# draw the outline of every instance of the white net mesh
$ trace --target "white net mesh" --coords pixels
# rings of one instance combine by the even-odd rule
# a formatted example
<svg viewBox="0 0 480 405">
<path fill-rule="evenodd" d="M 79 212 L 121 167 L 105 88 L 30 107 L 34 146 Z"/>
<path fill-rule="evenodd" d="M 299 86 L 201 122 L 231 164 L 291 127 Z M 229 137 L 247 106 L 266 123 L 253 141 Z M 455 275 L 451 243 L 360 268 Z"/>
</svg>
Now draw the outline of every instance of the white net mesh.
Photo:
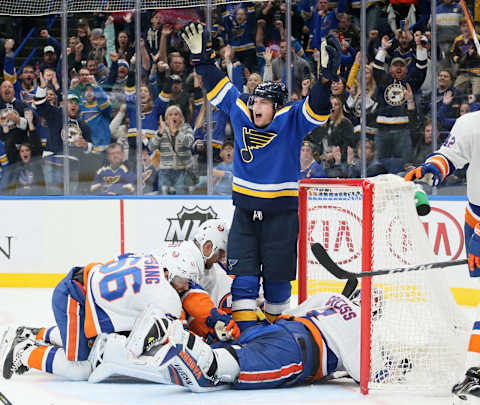
<svg viewBox="0 0 480 405">
<path fill-rule="evenodd" d="M 408 390 L 436 395 L 448 394 L 452 386 L 462 373 L 469 326 L 459 310 L 447 285 L 442 270 L 409 272 L 390 276 L 375 277 L 372 281 L 371 366 L 369 389 L 404 391 Z M 414 201 L 414 185 L 393 174 L 369 179 L 374 185 L 372 213 L 373 218 L 372 253 L 373 269 L 393 268 L 436 261 L 432 248 L 417 214 Z M 321 242 L 335 261 L 343 267 L 354 272 L 361 272 L 362 220 L 362 186 L 328 185 L 312 185 L 308 189 L 307 246 L 314 242 Z M 342 285 L 319 265 L 307 247 L 309 295 L 316 291 L 338 290 Z"/>
<path fill-rule="evenodd" d="M 0 14 L 14 16 L 34 16 L 60 13 L 63 9 L 63 0 L 44 0 L 22 1 L 5 0 L 0 3 Z M 69 13 L 88 12 L 110 12 L 133 11 L 137 3 L 133 0 L 67 0 L 67 9 Z M 165 9 L 201 7 L 206 5 L 206 0 L 142 0 L 140 8 L 143 10 L 152 9 Z M 211 0 L 212 7 L 224 4 L 240 3 L 242 0 Z"/>
</svg>

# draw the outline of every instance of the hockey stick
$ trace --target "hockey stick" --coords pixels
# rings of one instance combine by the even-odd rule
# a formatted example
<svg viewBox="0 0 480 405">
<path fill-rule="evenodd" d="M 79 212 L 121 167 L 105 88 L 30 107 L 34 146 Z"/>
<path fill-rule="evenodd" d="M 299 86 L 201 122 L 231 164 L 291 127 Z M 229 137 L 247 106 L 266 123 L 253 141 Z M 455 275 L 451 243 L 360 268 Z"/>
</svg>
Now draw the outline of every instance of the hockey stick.
<svg viewBox="0 0 480 405">
<path fill-rule="evenodd" d="M 403 267 L 399 268 L 378 270 L 358 273 L 350 272 L 343 269 L 334 262 L 320 243 L 315 243 L 310 247 L 315 257 L 325 268 L 328 271 L 338 279 L 347 279 L 368 277 L 413 271 L 435 269 L 467 264 L 469 260 L 465 259 L 450 261 L 438 262 L 425 264 L 408 267 Z"/>
<path fill-rule="evenodd" d="M 349 278 L 346 283 L 341 293 L 344 296 L 348 298 L 350 298 L 350 297 L 356 288 L 358 284 L 358 279 L 356 278 Z"/>
<path fill-rule="evenodd" d="M 477 53 L 480 57 L 480 43 L 478 39 L 470 13 L 465 3 L 465 0 L 460 0 L 460 2 L 459 3 L 466 17 L 470 32 L 476 48 L 477 52 Z"/>
</svg>

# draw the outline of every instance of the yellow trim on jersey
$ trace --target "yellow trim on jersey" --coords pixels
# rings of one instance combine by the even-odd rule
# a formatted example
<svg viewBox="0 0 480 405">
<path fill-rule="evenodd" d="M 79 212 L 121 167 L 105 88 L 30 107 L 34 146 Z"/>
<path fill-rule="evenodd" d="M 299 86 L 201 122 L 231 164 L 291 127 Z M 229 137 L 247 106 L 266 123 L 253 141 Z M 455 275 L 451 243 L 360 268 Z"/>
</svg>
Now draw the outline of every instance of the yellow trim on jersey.
<svg viewBox="0 0 480 405">
<path fill-rule="evenodd" d="M 307 99 L 305 102 L 305 107 L 308 114 L 314 119 L 323 123 L 324 122 L 329 118 L 329 114 L 325 115 L 320 115 L 315 113 L 311 108 L 308 101 L 310 101 L 309 100 L 308 96 Z"/>
<path fill-rule="evenodd" d="M 207 95 L 208 100 L 210 101 L 218 95 L 222 89 L 229 81 L 228 77 L 225 76 L 222 80 L 220 80 L 217 84 Z"/>
<path fill-rule="evenodd" d="M 252 121 L 251 112 L 249 111 L 251 111 L 243 101 L 239 98 L 237 98 L 236 103 L 238 107 L 242 110 L 249 119 L 251 121 Z"/>
<path fill-rule="evenodd" d="M 270 191 L 264 191 L 252 190 L 232 183 L 232 190 L 241 194 L 242 194 L 254 197 L 265 198 L 291 197 L 298 197 L 298 190 L 292 190 Z"/>
<path fill-rule="evenodd" d="M 3 75 L 4 73 L 4 79 L 8 81 L 13 84 L 16 82 L 17 78 L 16 70 L 13 75 L 12 75 L 8 73 L 4 70 Z"/>
<path fill-rule="evenodd" d="M 274 118 L 281 115 L 285 113 L 290 110 L 292 106 L 290 105 L 288 106 L 286 106 L 282 108 L 276 112 Z"/>
<path fill-rule="evenodd" d="M 98 108 L 101 110 L 108 108 L 110 105 L 111 104 L 109 99 L 107 99 L 106 102 L 100 105 L 98 105 Z"/>
</svg>

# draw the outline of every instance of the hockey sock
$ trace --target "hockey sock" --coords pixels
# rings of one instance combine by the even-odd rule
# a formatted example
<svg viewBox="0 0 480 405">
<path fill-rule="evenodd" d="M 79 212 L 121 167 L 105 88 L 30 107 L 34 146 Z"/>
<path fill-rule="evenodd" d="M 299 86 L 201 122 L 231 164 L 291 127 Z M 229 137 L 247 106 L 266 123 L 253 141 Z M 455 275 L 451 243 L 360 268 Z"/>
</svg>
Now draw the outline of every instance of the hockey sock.
<svg viewBox="0 0 480 405">
<path fill-rule="evenodd" d="M 259 288 L 259 278 L 255 276 L 236 276 L 232 284 L 231 290 L 232 294 L 232 316 L 241 331 L 243 331 L 249 327 L 255 325 L 257 321 L 256 306 L 257 308 L 256 300 L 258 296 Z"/>
<path fill-rule="evenodd" d="M 87 361 L 68 361 L 63 348 L 50 345 L 37 346 L 26 349 L 22 354 L 22 363 L 34 369 L 60 376 L 73 380 L 87 380 L 91 370 L 91 364 Z"/>
<path fill-rule="evenodd" d="M 62 346 L 62 342 L 59 330 L 57 326 L 52 326 L 54 327 L 46 328 L 41 328 L 41 329 L 36 336 L 35 340 L 36 338 L 37 343 L 41 343 L 50 344 L 57 346 Z"/>
</svg>

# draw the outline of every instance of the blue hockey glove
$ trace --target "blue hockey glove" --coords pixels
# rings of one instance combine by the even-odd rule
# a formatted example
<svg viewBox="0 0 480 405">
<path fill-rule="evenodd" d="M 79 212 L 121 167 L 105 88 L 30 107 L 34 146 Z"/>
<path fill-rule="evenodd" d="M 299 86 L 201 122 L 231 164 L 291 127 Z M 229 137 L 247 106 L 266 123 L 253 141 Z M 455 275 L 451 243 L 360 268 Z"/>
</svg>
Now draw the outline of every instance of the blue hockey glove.
<svg viewBox="0 0 480 405">
<path fill-rule="evenodd" d="M 233 340 L 238 338 L 240 334 L 240 330 L 238 326 L 231 316 L 222 312 L 220 312 L 217 308 L 213 308 L 210 312 L 210 316 L 207 317 L 206 321 L 206 325 L 214 331 L 216 337 L 221 341 Z"/>
<path fill-rule="evenodd" d="M 330 34 L 326 38 L 322 38 L 320 49 L 320 58 L 321 72 L 324 77 L 329 80 L 337 82 L 339 78 L 337 73 L 341 62 L 341 56 L 342 52 L 340 43 L 334 35 Z"/>
<path fill-rule="evenodd" d="M 429 174 L 432 176 L 433 183 L 431 185 L 435 186 L 439 185 L 443 180 L 445 176 L 443 174 L 441 169 L 436 162 L 427 162 L 422 165 L 408 172 L 404 177 L 405 181 L 412 181 L 417 179 L 419 180 L 423 178 L 423 177 Z M 427 176 L 427 183 L 429 181 Z"/>
<path fill-rule="evenodd" d="M 185 27 L 184 31 L 181 35 L 191 52 L 190 60 L 193 65 L 204 63 L 213 63 L 216 54 L 212 48 L 209 32 L 204 29 L 203 25 L 197 22 L 192 22 Z"/>
<path fill-rule="evenodd" d="M 474 232 L 471 237 L 469 243 L 468 248 L 469 252 L 468 257 L 468 263 L 470 271 L 480 270 L 480 223 L 477 223 L 474 229 Z"/>
</svg>

